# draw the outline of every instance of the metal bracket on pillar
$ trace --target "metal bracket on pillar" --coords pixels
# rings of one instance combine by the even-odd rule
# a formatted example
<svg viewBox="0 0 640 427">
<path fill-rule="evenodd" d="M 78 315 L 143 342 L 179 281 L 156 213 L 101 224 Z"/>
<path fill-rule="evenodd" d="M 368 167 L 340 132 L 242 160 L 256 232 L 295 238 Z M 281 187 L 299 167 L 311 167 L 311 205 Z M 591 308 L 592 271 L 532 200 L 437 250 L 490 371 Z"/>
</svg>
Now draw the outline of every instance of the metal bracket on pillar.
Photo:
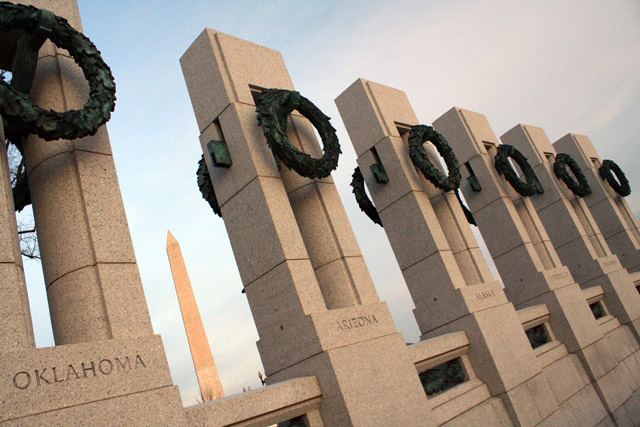
<svg viewBox="0 0 640 427">
<path fill-rule="evenodd" d="M 12 71 L 11 88 L 18 92 L 28 95 L 32 86 L 35 75 L 40 48 L 53 32 L 52 27 L 54 23 L 54 14 L 45 10 L 38 11 L 38 20 L 33 33 L 24 33 L 17 43 L 15 64 Z M 19 212 L 31 203 L 27 174 L 25 172 L 12 189 L 15 210 Z M 6 136 L 18 149 L 22 155 L 23 149 L 23 143 L 24 135 L 14 130 L 9 123 Z"/>
<path fill-rule="evenodd" d="M 389 182 L 389 178 L 383 165 L 375 163 L 370 166 L 370 170 L 372 173 L 377 183 L 385 184 Z"/>
<path fill-rule="evenodd" d="M 17 44 L 16 58 L 14 67 L 12 73 L 11 88 L 24 94 L 28 94 L 32 85 L 37 65 L 39 49 L 52 34 L 55 15 L 49 11 L 43 10 L 38 10 L 38 21 L 34 31 L 32 34 L 27 33 L 22 36 Z"/>
<path fill-rule="evenodd" d="M 232 161 L 230 153 L 227 144 L 223 141 L 216 140 L 212 140 L 207 143 L 207 149 L 211 157 L 213 164 L 217 167 L 228 168 L 232 165 Z"/>
<path fill-rule="evenodd" d="M 471 176 L 467 177 L 467 180 L 473 192 L 479 192 L 483 189 L 482 188 L 476 176 Z"/>
</svg>

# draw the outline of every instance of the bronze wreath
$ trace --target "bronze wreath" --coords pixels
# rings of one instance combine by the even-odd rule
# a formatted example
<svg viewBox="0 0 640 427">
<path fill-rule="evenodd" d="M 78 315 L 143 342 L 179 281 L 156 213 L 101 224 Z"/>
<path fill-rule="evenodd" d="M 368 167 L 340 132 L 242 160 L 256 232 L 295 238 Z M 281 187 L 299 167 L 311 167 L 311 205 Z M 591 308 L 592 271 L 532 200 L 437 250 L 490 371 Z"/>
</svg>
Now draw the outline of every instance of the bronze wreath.
<svg viewBox="0 0 640 427">
<path fill-rule="evenodd" d="M 579 197 L 583 197 L 588 195 L 592 192 L 586 178 L 577 162 L 568 154 L 560 153 L 556 157 L 553 167 L 554 173 L 558 179 L 564 183 L 572 193 Z M 573 174 L 575 178 L 568 172 L 567 167 Z"/>
<path fill-rule="evenodd" d="M 408 140 L 409 144 L 409 154 L 414 166 L 422 172 L 426 179 L 433 183 L 436 187 L 445 191 L 449 191 L 457 189 L 460 184 L 461 177 L 458 160 L 445 138 L 431 127 L 424 125 L 417 125 L 411 127 Z M 424 141 L 430 141 L 436 148 L 439 153 L 443 158 L 448 169 L 448 176 L 446 176 L 436 167 L 432 163 L 428 158 L 423 145 Z"/>
<path fill-rule="evenodd" d="M 495 167 L 499 175 L 503 175 L 510 184 L 514 190 L 523 196 L 528 197 L 533 196 L 536 192 L 543 193 L 542 188 L 533 169 L 524 155 L 513 146 L 506 144 L 502 144 L 497 147 L 497 153 L 495 157 Z M 524 175 L 526 182 L 523 182 L 518 176 L 516 172 L 508 161 L 509 157 L 513 159 L 518 164 Z"/>
<path fill-rule="evenodd" d="M 7 82 L 0 78 L 0 114 L 6 118 L 13 130 L 23 134 L 35 134 L 46 140 L 66 139 L 71 140 L 95 134 L 99 127 L 108 121 L 115 106 L 115 84 L 110 69 L 103 61 L 99 52 L 90 40 L 70 26 L 66 19 L 34 7 L 0 2 L 0 31 L 7 31 L 21 29 L 29 33 L 34 31 L 41 17 L 46 13 L 52 21 L 52 31 L 49 38 L 57 46 L 67 50 L 76 63 L 80 66 L 89 84 L 89 97 L 82 110 L 73 110 L 62 112 L 42 109 L 29 100 L 27 95 L 14 91 Z"/>
<path fill-rule="evenodd" d="M 448 362 L 446 362 L 420 374 L 419 376 L 423 387 L 427 395 L 431 396 L 461 383 L 465 380 L 465 375 L 458 359 L 455 359 Z"/>
<path fill-rule="evenodd" d="M 257 104 L 258 122 L 262 127 L 269 146 L 280 160 L 289 168 L 294 170 L 302 176 L 310 178 L 324 178 L 337 168 L 339 155 L 341 151 L 336 132 L 329 122 L 330 118 L 325 115 L 312 103 L 298 92 L 279 89 L 265 89 L 262 93 Z M 321 159 L 312 158 L 309 154 L 300 151 L 291 144 L 286 135 L 287 125 L 287 117 L 295 109 L 309 120 L 318 132 L 322 140 L 324 153 Z"/>
<path fill-rule="evenodd" d="M 623 197 L 625 197 L 631 194 L 631 190 L 629 182 L 624 173 L 614 161 L 610 160 L 604 160 L 599 170 L 599 176 L 610 185 L 616 193 Z M 618 181 L 614 178 L 613 174 L 617 177 Z"/>
<path fill-rule="evenodd" d="M 356 200 L 360 208 L 373 222 L 381 226 L 383 226 L 377 210 L 372 202 L 368 197 L 365 190 L 365 185 L 363 176 L 359 167 L 356 167 L 352 176 L 351 187 Z"/>
<path fill-rule="evenodd" d="M 220 217 L 222 217 L 221 210 L 217 200 L 209 174 L 205 162 L 204 156 L 203 154 L 198 163 L 197 176 L 197 183 L 203 198 L 208 202 L 212 209 L 214 213 Z"/>
</svg>

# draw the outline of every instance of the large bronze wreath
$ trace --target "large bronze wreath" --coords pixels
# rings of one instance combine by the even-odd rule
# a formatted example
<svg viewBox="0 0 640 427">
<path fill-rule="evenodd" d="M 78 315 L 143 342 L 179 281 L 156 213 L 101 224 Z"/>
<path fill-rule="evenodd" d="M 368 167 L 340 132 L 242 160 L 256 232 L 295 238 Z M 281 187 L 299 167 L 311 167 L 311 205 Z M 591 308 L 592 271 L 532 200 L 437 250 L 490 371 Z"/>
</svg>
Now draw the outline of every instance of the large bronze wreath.
<svg viewBox="0 0 640 427">
<path fill-rule="evenodd" d="M 458 160 L 445 138 L 431 127 L 424 125 L 416 125 L 411 128 L 408 139 L 409 145 L 409 154 L 414 166 L 422 172 L 425 178 L 444 191 L 449 191 L 457 189 L 460 184 L 461 177 Z M 439 153 L 443 158 L 448 169 L 448 176 L 445 176 L 428 158 L 423 145 L 425 141 L 430 141 L 436 148 Z"/>
<path fill-rule="evenodd" d="M 558 179 L 564 183 L 572 193 L 579 197 L 583 197 L 588 195 L 592 192 L 586 178 L 577 162 L 568 154 L 561 153 L 557 155 L 553 167 L 554 173 Z M 568 168 L 574 176 L 573 178 L 567 169 Z"/>
<path fill-rule="evenodd" d="M 312 103 L 297 92 L 279 89 L 267 89 L 262 92 L 257 106 L 258 122 L 262 127 L 269 146 L 280 160 L 289 168 L 294 170 L 302 176 L 310 178 L 324 178 L 337 168 L 339 155 L 341 151 L 336 132 L 329 122 L 330 118 L 325 115 Z M 287 116 L 295 109 L 310 121 L 318 132 L 323 143 L 323 156 L 319 159 L 312 158 L 309 154 L 300 151 L 291 144 L 286 135 L 287 125 Z"/>
<path fill-rule="evenodd" d="M 7 82 L 0 78 L 0 113 L 8 121 L 12 131 L 24 134 L 35 134 L 46 140 L 66 139 L 71 140 L 95 134 L 99 127 L 108 121 L 115 106 L 115 84 L 110 69 L 103 61 L 98 50 L 89 39 L 71 27 L 66 19 L 34 7 L 1 2 L 0 7 L 0 32 L 20 29 L 32 34 L 44 15 L 50 22 L 52 31 L 48 37 L 57 46 L 67 50 L 76 63 L 80 66 L 89 84 L 89 97 L 82 110 L 73 110 L 62 112 L 42 109 L 29 100 L 27 95 L 13 90 Z"/>
<path fill-rule="evenodd" d="M 616 193 L 623 197 L 625 197 L 631 194 L 631 190 L 629 182 L 624 173 L 616 163 L 611 160 L 604 160 L 599 170 L 599 174 L 603 180 L 605 180 L 613 189 Z M 614 178 L 613 174 L 617 177 L 618 181 Z"/>
<path fill-rule="evenodd" d="M 368 197 L 365 190 L 365 185 L 363 176 L 359 167 L 356 167 L 352 176 L 351 187 L 356 200 L 361 210 L 375 223 L 381 226 L 383 226 L 377 210 L 372 202 Z"/>
<path fill-rule="evenodd" d="M 206 165 L 203 154 L 198 163 L 197 176 L 197 183 L 203 198 L 208 202 L 212 209 L 214 213 L 220 217 L 222 217 L 221 210 L 217 200 L 211 180 Z"/>
<path fill-rule="evenodd" d="M 509 182 L 513 189 L 523 196 L 528 197 L 532 196 L 538 192 L 543 192 L 536 175 L 533 169 L 524 155 L 513 146 L 507 144 L 503 144 L 498 146 L 495 158 L 495 167 L 499 175 L 504 175 L 505 179 Z M 512 166 L 509 162 L 508 158 L 512 158 L 518 165 L 524 174 L 526 182 L 521 180 Z"/>
</svg>

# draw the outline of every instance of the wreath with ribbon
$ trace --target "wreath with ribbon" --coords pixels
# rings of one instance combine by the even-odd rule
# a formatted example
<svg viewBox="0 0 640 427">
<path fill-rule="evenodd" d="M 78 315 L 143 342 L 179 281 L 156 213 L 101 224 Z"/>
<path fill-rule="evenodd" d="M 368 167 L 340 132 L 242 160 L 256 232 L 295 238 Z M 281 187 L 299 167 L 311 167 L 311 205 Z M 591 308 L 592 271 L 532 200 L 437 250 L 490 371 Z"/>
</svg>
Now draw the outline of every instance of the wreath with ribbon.
<svg viewBox="0 0 640 427">
<path fill-rule="evenodd" d="M 14 91 L 4 79 L 0 79 L 0 113 L 8 121 L 13 132 L 24 134 L 35 134 L 44 140 L 75 139 L 95 134 L 100 126 L 107 122 L 115 106 L 115 84 L 110 70 L 103 60 L 94 44 L 86 37 L 71 26 L 65 18 L 54 15 L 50 12 L 33 7 L 2 2 L 0 6 L 0 32 L 20 29 L 32 34 L 44 20 L 50 27 L 51 31 L 48 37 L 59 48 L 66 49 L 74 60 L 80 67 L 89 85 L 89 97 L 83 109 L 60 112 L 42 109 L 28 99 L 28 95 Z"/>
<path fill-rule="evenodd" d="M 339 155 L 341 151 L 336 132 L 329 122 L 330 118 L 325 115 L 311 102 L 306 98 L 300 95 L 299 92 L 279 89 L 264 89 L 257 103 L 258 123 L 262 126 L 268 145 L 279 159 L 289 168 L 295 170 L 299 175 L 310 178 L 324 178 L 337 168 Z M 291 144 L 286 134 L 287 126 L 287 117 L 293 110 L 297 110 L 300 114 L 309 120 L 319 133 L 323 144 L 323 155 L 320 159 L 313 158 L 308 154 L 300 151 Z"/>
<path fill-rule="evenodd" d="M 433 183 L 436 187 L 446 192 L 457 189 L 460 185 L 461 177 L 458 160 L 453 150 L 444 137 L 430 126 L 422 125 L 411 126 L 408 140 L 409 144 L 409 154 L 414 166 L 422 172 L 426 179 Z M 436 148 L 438 152 L 443 158 L 448 169 L 448 176 L 445 176 L 428 158 L 423 145 L 425 141 L 430 141 Z"/>
<path fill-rule="evenodd" d="M 351 187 L 356 200 L 362 212 L 363 212 L 375 223 L 381 226 L 383 226 L 377 210 L 372 202 L 368 197 L 365 190 L 365 185 L 363 176 L 359 167 L 356 167 L 352 176 Z"/>
<path fill-rule="evenodd" d="M 538 192 L 543 192 L 537 177 L 533 169 L 524 155 L 512 145 L 502 144 L 497 147 L 497 153 L 495 157 L 495 167 L 499 175 L 503 175 L 515 191 L 523 196 L 528 197 L 532 196 Z M 509 158 L 518 164 L 524 175 L 525 181 L 522 181 L 510 163 Z"/>
<path fill-rule="evenodd" d="M 221 210 L 217 200 L 213 186 L 207 168 L 204 157 L 204 154 L 198 162 L 197 177 L 197 183 L 203 198 L 208 202 L 212 209 L 214 213 L 220 217 L 222 217 Z"/>
<path fill-rule="evenodd" d="M 631 194 L 631 190 L 629 182 L 621 168 L 612 160 L 604 160 L 599 170 L 599 176 L 610 185 L 616 193 L 623 197 L 625 197 Z M 616 177 L 612 176 L 615 174 Z"/>
<path fill-rule="evenodd" d="M 557 155 L 553 167 L 554 173 L 558 179 L 564 183 L 572 193 L 579 197 L 583 197 L 588 195 L 592 192 L 586 178 L 577 162 L 568 154 L 561 153 Z M 571 175 L 569 172 L 570 169 Z"/>
</svg>

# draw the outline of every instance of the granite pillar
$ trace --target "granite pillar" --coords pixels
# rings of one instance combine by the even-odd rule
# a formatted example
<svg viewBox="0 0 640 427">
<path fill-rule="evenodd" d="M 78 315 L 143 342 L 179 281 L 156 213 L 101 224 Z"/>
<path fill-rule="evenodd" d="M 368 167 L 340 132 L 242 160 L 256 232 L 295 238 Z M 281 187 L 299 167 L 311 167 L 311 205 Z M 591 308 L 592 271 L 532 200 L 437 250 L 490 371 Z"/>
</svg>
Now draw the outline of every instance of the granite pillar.
<svg viewBox="0 0 640 427">
<path fill-rule="evenodd" d="M 316 375 L 323 394 L 320 412 L 325 425 L 391 425 L 410 424 L 433 425 L 426 398 L 402 337 L 395 328 L 386 304 L 379 301 L 331 177 L 313 180 L 301 177 L 278 166 L 257 123 L 255 99 L 263 88 L 294 89 L 280 53 L 207 28 L 192 44 L 180 60 L 200 131 L 205 158 L 260 338 L 258 346 L 269 383 L 310 375 Z M 288 119 L 288 138 L 295 145 L 317 158 L 320 151 L 310 124 L 295 112 Z M 214 167 L 206 144 L 211 140 L 225 141 L 233 163 L 229 168 Z"/>
<path fill-rule="evenodd" d="M 414 313 L 424 339 L 451 332 L 465 331 L 469 339 L 471 363 L 479 378 L 487 384 L 492 395 L 501 397 L 514 423 L 522 425 L 536 425 L 558 409 L 558 402 L 542 395 L 552 396 L 551 387 L 537 361 L 514 306 L 508 301 L 500 284 L 492 276 L 455 194 L 438 189 L 416 170 L 410 158 L 407 138 L 410 127 L 419 123 L 405 93 L 399 90 L 359 78 L 335 100 L 357 155 L 359 165 L 416 307 Z M 383 167 L 389 179 L 388 183 L 377 182 L 370 168 L 375 165 Z M 425 142 L 425 148 L 431 161 L 444 172 L 432 145 Z"/>
<path fill-rule="evenodd" d="M 572 156 L 583 170 L 592 191 L 584 200 L 611 250 L 618 258 L 622 265 L 631 274 L 636 286 L 640 285 L 640 225 L 625 199 L 616 193 L 600 176 L 598 170 L 602 164 L 602 160 L 587 136 L 569 133 L 552 144 L 556 151 L 566 153 Z"/>
<path fill-rule="evenodd" d="M 533 196 L 531 200 L 546 230 L 563 265 L 568 267 L 573 277 L 583 289 L 598 286 L 603 288 L 607 308 L 623 325 L 627 325 L 633 332 L 636 338 L 640 337 L 640 294 L 636 291 L 630 276 L 620 263 L 617 256 L 612 253 L 589 209 L 584 198 L 576 196 L 554 175 L 553 166 L 557 153 L 543 129 L 532 126 L 519 124 L 501 136 L 502 142 L 516 147 L 525 155 L 536 173 L 544 189 L 544 193 Z"/>
<path fill-rule="evenodd" d="M 522 197 L 499 175 L 494 166 L 494 159 L 499 142 L 484 115 L 457 108 L 453 108 L 434 121 L 434 128 L 446 138 L 455 151 L 462 166 L 463 181 L 461 188 L 470 209 L 473 213 L 484 239 L 504 282 L 506 294 L 518 309 L 545 303 L 550 313 L 549 322 L 555 334 L 568 350 L 579 357 L 588 376 L 608 413 L 612 415 L 633 395 L 634 388 L 632 376 L 624 364 L 618 364 L 614 353 L 589 307 L 584 294 L 566 266 L 562 264 L 529 197 Z M 474 175 L 481 186 L 481 191 L 474 191 L 466 179 Z"/>
<path fill-rule="evenodd" d="M 115 338 L 128 338 L 153 334 L 150 322 L 119 188 L 107 131 L 104 125 L 95 135 L 71 141 L 44 141 L 34 135 L 27 137 L 24 144 L 24 153 L 55 340 L 57 344 L 85 342 Z M 47 41 L 40 50 L 37 69 L 29 98 L 41 107 L 61 111 L 82 108 L 88 93 L 88 86 L 80 69 L 66 53 Z M 32 1 L 27 3 L 66 16 L 72 26 L 82 29 L 76 1 Z"/>
<path fill-rule="evenodd" d="M 6 152 L 4 146 L 0 150 L 0 276 L 2 280 L 0 284 L 0 343 L 0 353 L 21 349 L 35 348 L 32 325 L 19 241 Z M 0 118 L 0 141 L 5 142 L 2 116 Z"/>
<path fill-rule="evenodd" d="M 106 128 L 102 126 L 95 135 L 71 141 L 44 141 L 31 134 L 24 143 L 24 154 L 56 346 L 35 349 L 32 336 L 30 320 L 16 253 L 11 263 L 5 253 L 15 253 L 17 246 L 16 238 L 1 238 L 2 269 L 6 264 L 16 277 L 1 284 L 0 293 L 2 311 L 0 347 L 0 425 L 50 424 L 69 425 L 85 422 L 92 425 L 108 424 L 137 425 L 149 423 L 182 424 L 186 423 L 177 387 L 173 386 L 161 338 L 153 333 L 124 211 Z M 78 67 L 66 53 L 47 41 L 40 50 L 36 74 L 29 98 L 41 107 L 62 111 L 82 107 L 88 94 L 87 84 Z M 82 29 L 76 0 L 22 1 L 66 18 L 78 30 Z M 16 39 L 1 39 L 0 44 L 3 59 L 15 55 Z M 0 217 L 13 208 L 3 179 Z M 15 234 L 15 222 L 5 219 L 0 226 L 0 237 L 8 230 Z M 16 331 L 4 327 L 4 320 L 15 322 Z M 16 343 L 6 347 L 4 339 L 12 336 Z M 5 302 L 15 304 L 5 313 Z"/>
</svg>

